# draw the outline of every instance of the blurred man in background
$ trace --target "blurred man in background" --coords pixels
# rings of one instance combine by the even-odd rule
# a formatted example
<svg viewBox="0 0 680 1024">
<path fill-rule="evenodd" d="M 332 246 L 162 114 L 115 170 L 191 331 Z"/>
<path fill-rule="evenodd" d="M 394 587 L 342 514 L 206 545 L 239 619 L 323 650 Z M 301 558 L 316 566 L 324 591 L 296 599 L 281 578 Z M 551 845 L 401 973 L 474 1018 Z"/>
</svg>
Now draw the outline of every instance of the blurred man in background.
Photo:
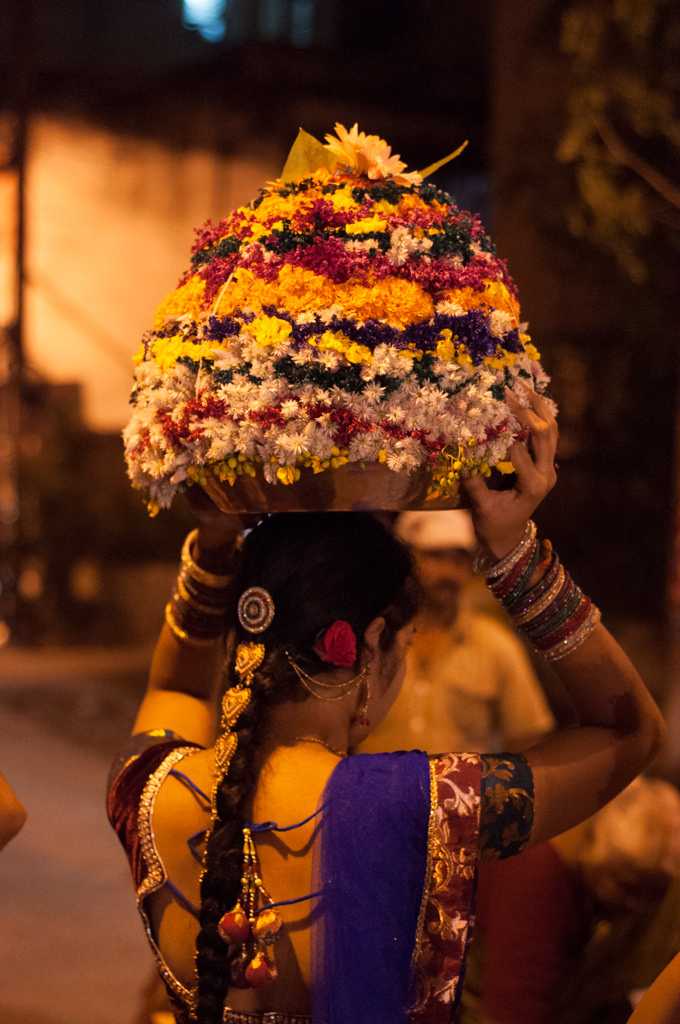
<svg viewBox="0 0 680 1024">
<path fill-rule="evenodd" d="M 474 606 L 469 594 L 474 588 L 472 564 L 476 542 L 470 514 L 460 511 L 405 512 L 397 521 L 396 532 L 413 549 L 424 594 L 423 609 L 408 660 L 405 685 L 385 721 L 367 740 L 361 750 L 373 752 L 419 748 L 431 753 L 452 750 L 518 750 L 551 731 L 556 723 L 520 639 L 501 621 Z"/>
</svg>

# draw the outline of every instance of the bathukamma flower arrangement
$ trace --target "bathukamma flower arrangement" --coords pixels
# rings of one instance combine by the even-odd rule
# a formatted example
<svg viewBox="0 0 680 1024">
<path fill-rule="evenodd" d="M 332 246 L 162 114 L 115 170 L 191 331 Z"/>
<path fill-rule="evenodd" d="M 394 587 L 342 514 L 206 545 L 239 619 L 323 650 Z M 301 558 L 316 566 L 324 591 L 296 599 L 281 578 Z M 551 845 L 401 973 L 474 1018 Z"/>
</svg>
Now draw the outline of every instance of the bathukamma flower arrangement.
<svg viewBox="0 0 680 1024">
<path fill-rule="evenodd" d="M 516 287 L 477 216 L 459 208 L 451 197 L 424 179 L 456 153 L 422 172 L 409 172 L 383 139 L 338 124 L 324 145 L 301 131 L 280 178 L 267 184 L 252 203 L 197 231 L 189 270 L 161 304 L 136 356 L 131 418 L 123 434 L 131 484 L 145 493 L 150 511 L 169 506 L 178 490 L 198 481 L 223 509 L 395 507 L 458 507 L 461 475 L 512 472 L 507 452 L 522 430 L 503 400 L 518 377 L 542 393 L 549 382 L 521 319 Z"/>
</svg>

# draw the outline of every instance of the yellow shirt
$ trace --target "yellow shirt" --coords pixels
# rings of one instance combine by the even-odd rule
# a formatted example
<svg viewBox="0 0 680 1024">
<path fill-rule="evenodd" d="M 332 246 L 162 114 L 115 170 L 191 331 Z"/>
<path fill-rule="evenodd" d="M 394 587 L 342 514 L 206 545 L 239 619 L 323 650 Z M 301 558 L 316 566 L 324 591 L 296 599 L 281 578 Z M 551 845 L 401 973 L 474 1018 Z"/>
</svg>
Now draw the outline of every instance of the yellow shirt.
<svg viewBox="0 0 680 1024">
<path fill-rule="evenodd" d="M 491 752 L 517 747 L 518 741 L 534 740 L 554 729 L 555 721 L 523 646 L 515 635 L 501 623 L 473 609 L 464 609 L 451 629 L 422 625 L 408 654 L 406 678 L 401 692 L 385 720 L 362 744 L 362 752 L 379 752 L 417 748 L 433 753 L 461 750 Z"/>
</svg>

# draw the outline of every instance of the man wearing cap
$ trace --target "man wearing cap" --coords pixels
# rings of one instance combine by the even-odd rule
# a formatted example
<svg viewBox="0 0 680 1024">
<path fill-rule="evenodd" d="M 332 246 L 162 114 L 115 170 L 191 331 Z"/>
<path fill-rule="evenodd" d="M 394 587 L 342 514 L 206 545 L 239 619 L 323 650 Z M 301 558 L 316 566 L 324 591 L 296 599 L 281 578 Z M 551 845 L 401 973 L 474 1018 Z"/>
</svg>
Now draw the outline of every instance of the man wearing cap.
<svg viewBox="0 0 680 1024">
<path fill-rule="evenodd" d="M 556 724 L 524 648 L 513 632 L 499 620 L 474 607 L 469 597 L 473 580 L 472 557 L 476 542 L 470 514 L 460 511 L 405 512 L 397 521 L 396 533 L 413 548 L 424 593 L 424 606 L 409 655 L 405 685 L 386 719 L 361 747 L 363 751 L 375 752 L 419 748 L 431 753 L 455 750 L 518 750 L 552 730 Z"/>
</svg>

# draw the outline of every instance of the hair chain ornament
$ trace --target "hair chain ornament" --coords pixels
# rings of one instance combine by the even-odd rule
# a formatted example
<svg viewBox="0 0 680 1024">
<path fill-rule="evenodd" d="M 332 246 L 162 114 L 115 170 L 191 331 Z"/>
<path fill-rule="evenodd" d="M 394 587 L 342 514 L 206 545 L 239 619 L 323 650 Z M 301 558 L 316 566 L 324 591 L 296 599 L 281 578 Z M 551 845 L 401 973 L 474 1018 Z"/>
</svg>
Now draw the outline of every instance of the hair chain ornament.
<svg viewBox="0 0 680 1024">
<path fill-rule="evenodd" d="M 258 634 L 263 632 L 270 626 L 275 614 L 275 607 L 273 599 L 267 590 L 261 587 L 250 587 L 244 591 L 238 601 L 237 612 L 239 621 L 244 630 L 252 634 Z"/>
<path fill-rule="evenodd" d="M 328 702 L 339 701 L 345 698 L 365 677 L 367 673 L 367 666 L 363 667 L 360 671 L 348 680 L 335 683 L 325 682 L 306 672 L 294 659 L 289 652 L 285 651 L 286 658 L 303 686 L 314 698 Z"/>
</svg>

